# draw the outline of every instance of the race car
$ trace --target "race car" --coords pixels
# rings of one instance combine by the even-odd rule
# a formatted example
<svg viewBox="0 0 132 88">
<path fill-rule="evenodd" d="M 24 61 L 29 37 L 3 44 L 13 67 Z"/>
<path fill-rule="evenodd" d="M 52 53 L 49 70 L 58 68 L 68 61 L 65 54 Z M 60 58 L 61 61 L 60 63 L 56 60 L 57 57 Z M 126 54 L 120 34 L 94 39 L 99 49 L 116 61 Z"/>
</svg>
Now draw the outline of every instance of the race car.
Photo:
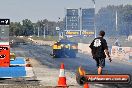
<svg viewBox="0 0 132 88">
<path fill-rule="evenodd" d="M 73 42 L 69 42 L 71 41 L 65 39 L 61 39 L 61 40 L 53 44 L 55 45 L 52 46 L 53 50 L 52 54 L 54 58 L 67 58 L 65 57 L 72 58 L 76 58 L 76 54 L 78 51 L 78 43 Z"/>
</svg>

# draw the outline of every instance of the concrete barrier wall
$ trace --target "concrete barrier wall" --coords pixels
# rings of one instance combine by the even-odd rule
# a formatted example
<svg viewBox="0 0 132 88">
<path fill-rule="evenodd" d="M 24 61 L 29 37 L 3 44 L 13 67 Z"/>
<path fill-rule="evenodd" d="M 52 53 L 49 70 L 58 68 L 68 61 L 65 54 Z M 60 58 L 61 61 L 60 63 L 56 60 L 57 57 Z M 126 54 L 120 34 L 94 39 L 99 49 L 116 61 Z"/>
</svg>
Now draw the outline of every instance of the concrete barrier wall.
<svg viewBox="0 0 132 88">
<path fill-rule="evenodd" d="M 112 46 L 111 52 L 111 56 L 115 57 L 116 58 L 122 59 L 129 60 L 132 55 L 132 47 L 124 47 Z"/>
<path fill-rule="evenodd" d="M 89 47 L 90 44 L 78 43 L 78 48 L 79 52 L 87 54 L 91 54 L 91 49 Z"/>
<path fill-rule="evenodd" d="M 132 40 L 132 35 L 128 36 L 128 39 L 129 41 Z"/>
<path fill-rule="evenodd" d="M 47 41 L 39 40 L 35 40 L 31 38 L 28 38 L 29 40 L 38 45 L 47 45 L 52 46 L 54 43 L 54 41 Z"/>
</svg>

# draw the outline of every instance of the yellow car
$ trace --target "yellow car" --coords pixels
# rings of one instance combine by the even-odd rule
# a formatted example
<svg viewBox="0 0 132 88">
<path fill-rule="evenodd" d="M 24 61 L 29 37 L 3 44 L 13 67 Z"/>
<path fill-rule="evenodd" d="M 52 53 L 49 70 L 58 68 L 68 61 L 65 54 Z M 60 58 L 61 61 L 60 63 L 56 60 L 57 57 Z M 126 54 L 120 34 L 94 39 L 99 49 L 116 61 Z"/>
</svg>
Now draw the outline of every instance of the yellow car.
<svg viewBox="0 0 132 88">
<path fill-rule="evenodd" d="M 64 57 L 72 58 L 76 58 L 76 54 L 78 51 L 78 43 L 72 42 L 71 42 L 68 40 L 63 39 L 59 41 L 53 44 L 55 45 L 52 46 L 53 50 L 53 57 L 56 58 L 66 58 Z"/>
</svg>

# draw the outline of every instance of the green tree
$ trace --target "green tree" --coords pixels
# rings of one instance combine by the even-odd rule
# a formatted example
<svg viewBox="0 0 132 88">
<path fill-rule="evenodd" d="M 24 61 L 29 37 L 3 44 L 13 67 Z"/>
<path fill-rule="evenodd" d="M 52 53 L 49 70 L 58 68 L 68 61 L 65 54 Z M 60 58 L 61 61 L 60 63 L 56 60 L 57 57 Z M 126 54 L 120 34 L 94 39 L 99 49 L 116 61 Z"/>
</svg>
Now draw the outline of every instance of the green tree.
<svg viewBox="0 0 132 88">
<path fill-rule="evenodd" d="M 17 36 L 23 35 L 21 28 L 22 30 L 22 24 L 21 26 L 20 22 L 13 22 L 15 23 L 11 22 L 10 27 L 9 25 L 10 31 L 9 35 L 12 36 L 14 35 Z"/>
<path fill-rule="evenodd" d="M 24 19 L 26 20 L 22 20 L 22 25 L 23 33 L 26 37 L 27 36 L 33 35 L 34 31 L 33 33 L 34 29 L 33 28 L 33 23 L 28 19 Z"/>
<path fill-rule="evenodd" d="M 132 34 L 132 25 L 131 27 L 132 23 L 132 5 L 128 5 L 122 6 L 124 5 L 117 6 L 111 5 L 109 6 L 105 7 L 107 8 L 102 8 L 99 10 L 97 15 L 96 16 L 96 22 L 97 30 L 105 30 L 107 34 L 107 35 L 112 36 L 110 35 L 116 36 L 117 34 L 121 35 L 125 35 L 129 36 L 128 35 Z M 116 28 L 116 11 L 117 13 L 117 20 L 118 22 L 117 27 L 117 31 Z"/>
<path fill-rule="evenodd" d="M 123 19 L 125 26 L 125 32 L 128 37 L 131 33 L 132 35 L 132 6 L 128 5 L 124 7 L 123 18 Z"/>
</svg>

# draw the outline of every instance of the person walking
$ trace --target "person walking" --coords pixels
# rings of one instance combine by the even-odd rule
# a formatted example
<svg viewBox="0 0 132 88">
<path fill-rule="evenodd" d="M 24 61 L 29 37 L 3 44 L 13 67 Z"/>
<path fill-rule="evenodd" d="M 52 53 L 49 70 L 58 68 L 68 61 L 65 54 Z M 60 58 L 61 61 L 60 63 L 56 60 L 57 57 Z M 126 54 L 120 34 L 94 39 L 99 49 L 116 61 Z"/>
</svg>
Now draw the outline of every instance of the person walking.
<svg viewBox="0 0 132 88">
<path fill-rule="evenodd" d="M 93 57 L 93 59 L 95 59 L 98 69 L 98 74 L 102 74 L 102 70 L 104 66 L 105 68 L 105 62 L 106 54 L 109 59 L 111 63 L 112 60 L 109 53 L 107 43 L 105 39 L 103 38 L 105 35 L 105 33 L 102 29 L 99 33 L 99 37 L 95 38 L 92 42 L 89 47 L 91 48 L 91 52 Z"/>
</svg>

